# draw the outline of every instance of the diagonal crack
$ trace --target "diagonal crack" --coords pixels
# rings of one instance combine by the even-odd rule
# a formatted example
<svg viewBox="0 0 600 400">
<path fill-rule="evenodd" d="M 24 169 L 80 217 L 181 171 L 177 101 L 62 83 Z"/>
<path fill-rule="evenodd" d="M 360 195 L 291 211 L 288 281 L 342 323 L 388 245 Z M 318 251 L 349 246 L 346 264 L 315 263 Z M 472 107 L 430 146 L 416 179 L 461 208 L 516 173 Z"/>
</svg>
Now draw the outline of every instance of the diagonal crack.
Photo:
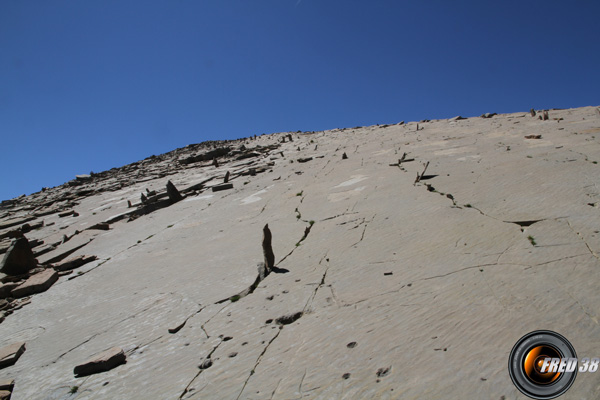
<svg viewBox="0 0 600 400">
<path fill-rule="evenodd" d="M 182 399 L 188 392 L 190 387 L 193 383 L 204 370 L 204 368 L 200 368 L 200 369 L 197 373 L 191 380 L 186 387 L 182 393 L 179 397 L 179 399 Z M 205 358 L 205 360 L 210 360 L 210 359 L 212 355 L 218 348 L 223 342 L 223 340 L 221 340 L 211 351 Z"/>
<path fill-rule="evenodd" d="M 277 332 L 271 339 L 267 344 L 263 350 L 258 357 L 256 361 L 253 369 L 251 370 L 249 375 L 245 381 L 243 386 L 241 390 L 236 399 L 237 400 L 239 400 L 243 392 L 249 381 L 254 374 L 262 358 L 268 349 L 269 347 L 280 334 L 283 330 L 285 326 L 281 326 L 281 327 Z"/>
<path fill-rule="evenodd" d="M 592 250 L 587 242 L 580 233 L 575 230 L 572 226 L 569 220 L 567 218 L 567 222 L 569 227 L 583 242 L 586 246 L 590 253 L 597 259 L 599 259 L 599 256 Z"/>
</svg>

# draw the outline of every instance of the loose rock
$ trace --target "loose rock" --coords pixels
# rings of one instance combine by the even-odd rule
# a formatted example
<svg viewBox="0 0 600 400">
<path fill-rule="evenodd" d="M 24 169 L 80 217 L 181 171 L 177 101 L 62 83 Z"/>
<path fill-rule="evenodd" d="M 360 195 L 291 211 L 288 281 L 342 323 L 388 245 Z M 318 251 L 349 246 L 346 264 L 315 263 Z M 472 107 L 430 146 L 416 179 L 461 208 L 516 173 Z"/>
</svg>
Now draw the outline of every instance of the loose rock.
<svg viewBox="0 0 600 400">
<path fill-rule="evenodd" d="M 114 347 L 101 353 L 82 364 L 78 365 L 74 368 L 74 373 L 76 377 L 81 377 L 110 370 L 122 364 L 126 363 L 126 357 L 123 350 L 118 347 Z"/>
<path fill-rule="evenodd" d="M 0 265 L 0 272 L 10 275 L 20 275 L 26 273 L 37 265 L 37 261 L 34 257 L 28 241 L 24 236 L 14 241 L 9 248 L 4 256 Z"/>
<path fill-rule="evenodd" d="M 20 357 L 26 350 L 25 346 L 25 342 L 18 342 L 5 347 L 0 350 L 0 368 L 4 368 L 15 364 Z"/>
<path fill-rule="evenodd" d="M 49 288 L 58 280 L 58 276 L 57 272 L 51 269 L 47 269 L 30 277 L 27 281 L 12 290 L 11 295 L 16 298 L 24 297 L 29 295 L 46 291 Z"/>
</svg>

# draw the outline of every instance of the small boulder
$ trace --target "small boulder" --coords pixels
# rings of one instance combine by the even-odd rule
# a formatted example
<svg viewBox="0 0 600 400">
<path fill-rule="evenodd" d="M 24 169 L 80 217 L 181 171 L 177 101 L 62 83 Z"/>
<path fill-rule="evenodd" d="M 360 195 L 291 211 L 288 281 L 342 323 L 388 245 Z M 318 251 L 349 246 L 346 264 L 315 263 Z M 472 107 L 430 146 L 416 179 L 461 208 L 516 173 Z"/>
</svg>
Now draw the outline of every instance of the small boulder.
<svg viewBox="0 0 600 400">
<path fill-rule="evenodd" d="M 74 373 L 76 377 L 80 377 L 98 373 L 108 371 L 122 364 L 126 363 L 126 357 L 124 351 L 118 347 L 113 347 L 91 358 L 83 364 L 77 365 L 74 369 Z"/>
<path fill-rule="evenodd" d="M 37 261 L 34 257 L 28 241 L 24 236 L 14 241 L 9 248 L 0 263 L 0 272 L 10 275 L 20 275 L 26 273 L 37 265 Z"/>
</svg>

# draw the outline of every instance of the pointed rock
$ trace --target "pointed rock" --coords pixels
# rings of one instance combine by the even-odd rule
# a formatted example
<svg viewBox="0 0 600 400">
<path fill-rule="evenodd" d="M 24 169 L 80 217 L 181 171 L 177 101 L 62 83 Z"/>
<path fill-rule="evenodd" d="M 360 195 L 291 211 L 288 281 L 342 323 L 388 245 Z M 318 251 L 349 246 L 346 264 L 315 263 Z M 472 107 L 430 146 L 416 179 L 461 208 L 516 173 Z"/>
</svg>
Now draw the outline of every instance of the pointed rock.
<svg viewBox="0 0 600 400">
<path fill-rule="evenodd" d="M 168 196 L 172 203 L 175 203 L 183 199 L 182 195 L 180 193 L 170 180 L 167 183 L 166 187 Z"/>
<path fill-rule="evenodd" d="M 230 173 L 231 172 L 227 171 L 225 176 L 224 179 L 224 183 L 228 183 L 230 175 Z"/>
<path fill-rule="evenodd" d="M 344 160 L 349 158 L 348 157 L 346 153 L 344 152 L 342 156 L 343 161 Z"/>
<path fill-rule="evenodd" d="M 265 267 L 268 273 L 271 271 L 275 263 L 275 257 L 272 248 L 272 235 L 267 223 L 263 229 L 263 239 L 262 244 L 264 259 Z"/>
<path fill-rule="evenodd" d="M 28 241 L 24 236 L 15 240 L 8 249 L 0 264 L 0 272 L 10 275 L 20 275 L 26 273 L 37 265 L 37 261 L 34 257 Z"/>
</svg>

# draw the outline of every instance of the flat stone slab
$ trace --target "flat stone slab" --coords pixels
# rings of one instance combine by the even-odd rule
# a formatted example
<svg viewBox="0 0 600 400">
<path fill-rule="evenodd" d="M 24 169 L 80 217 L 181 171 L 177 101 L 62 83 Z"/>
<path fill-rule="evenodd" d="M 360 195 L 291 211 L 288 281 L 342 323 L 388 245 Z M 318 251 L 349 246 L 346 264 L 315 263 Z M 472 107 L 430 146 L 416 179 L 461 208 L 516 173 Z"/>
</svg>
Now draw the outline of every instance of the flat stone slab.
<svg viewBox="0 0 600 400">
<path fill-rule="evenodd" d="M 25 342 L 19 342 L 12 344 L 1 349 L 0 350 L 0 368 L 4 368 L 15 364 L 16 362 L 25 351 Z"/>
<path fill-rule="evenodd" d="M 54 269 L 57 271 L 65 271 L 74 269 L 80 267 L 85 264 L 97 259 L 97 257 L 93 255 L 90 256 L 86 255 L 82 255 L 77 257 L 71 258 L 54 265 Z"/>
<path fill-rule="evenodd" d="M 0 390 L 0 400 L 8 400 L 11 398 L 12 392 L 11 392 L 7 390 Z"/>
<path fill-rule="evenodd" d="M 32 276 L 28 279 L 24 283 L 12 290 L 11 295 L 16 298 L 24 297 L 29 295 L 46 291 L 49 288 L 58 280 L 58 273 L 51 269 L 49 269 Z"/>
<path fill-rule="evenodd" d="M 81 377 L 110 370 L 126 362 L 126 357 L 123 350 L 118 347 L 113 347 L 93 357 L 84 363 L 76 366 L 74 369 L 74 373 L 76 377 Z"/>
</svg>

